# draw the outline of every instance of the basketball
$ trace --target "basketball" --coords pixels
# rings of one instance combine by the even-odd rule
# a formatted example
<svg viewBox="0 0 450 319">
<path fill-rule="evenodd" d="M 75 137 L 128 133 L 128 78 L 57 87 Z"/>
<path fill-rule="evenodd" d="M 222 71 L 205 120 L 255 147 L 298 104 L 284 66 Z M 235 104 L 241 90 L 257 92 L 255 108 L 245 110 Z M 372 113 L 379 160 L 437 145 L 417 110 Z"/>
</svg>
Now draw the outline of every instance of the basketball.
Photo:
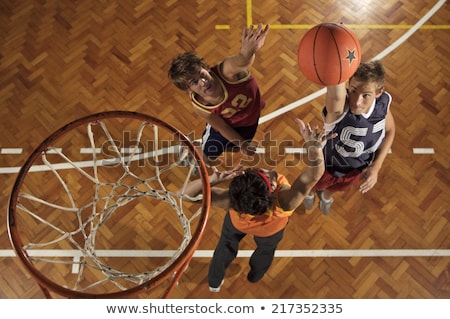
<svg viewBox="0 0 450 319">
<path fill-rule="evenodd" d="M 357 69 L 361 61 L 361 50 L 359 40 L 353 32 L 342 24 L 332 23 L 323 23 L 315 26 L 307 31 L 299 43 L 297 55 L 299 68 L 306 78 L 314 83 L 326 86 L 331 86 L 339 84 L 349 79 Z"/>
</svg>

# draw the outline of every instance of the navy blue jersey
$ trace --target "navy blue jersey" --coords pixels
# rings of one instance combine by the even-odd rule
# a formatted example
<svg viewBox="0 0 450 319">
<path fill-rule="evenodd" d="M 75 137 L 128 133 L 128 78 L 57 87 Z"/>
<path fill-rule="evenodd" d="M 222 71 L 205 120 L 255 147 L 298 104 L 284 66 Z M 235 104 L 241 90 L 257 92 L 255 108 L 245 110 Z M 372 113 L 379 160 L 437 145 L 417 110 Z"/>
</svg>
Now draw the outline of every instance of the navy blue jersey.
<svg viewBox="0 0 450 319">
<path fill-rule="evenodd" d="M 379 98 L 375 99 L 374 103 L 366 114 L 356 115 L 351 112 L 347 103 L 344 113 L 337 120 L 332 123 L 325 123 L 325 130 L 328 132 L 334 132 L 338 133 L 338 137 L 327 141 L 323 149 L 326 167 L 328 172 L 337 177 L 341 177 L 355 169 L 361 170 L 370 165 L 374 158 L 376 152 L 382 143 L 385 136 L 386 116 L 390 106 L 392 99 L 391 95 L 384 91 Z M 323 112 L 324 118 L 327 112 L 324 107 Z"/>
</svg>

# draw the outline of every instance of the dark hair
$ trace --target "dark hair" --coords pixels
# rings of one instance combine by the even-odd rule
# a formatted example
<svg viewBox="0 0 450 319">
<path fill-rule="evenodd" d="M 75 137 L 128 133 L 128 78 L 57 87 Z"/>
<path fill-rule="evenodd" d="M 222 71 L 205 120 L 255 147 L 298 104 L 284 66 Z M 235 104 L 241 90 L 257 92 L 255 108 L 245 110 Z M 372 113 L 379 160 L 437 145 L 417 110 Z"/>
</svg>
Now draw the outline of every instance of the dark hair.
<svg viewBox="0 0 450 319">
<path fill-rule="evenodd" d="M 177 56 L 177 57 L 172 60 L 168 73 L 169 78 L 174 84 L 178 88 L 185 91 L 189 89 L 188 81 L 194 77 L 197 76 L 201 68 L 203 68 L 209 71 L 210 67 L 206 64 L 204 60 L 192 52 L 187 52 Z"/>
<path fill-rule="evenodd" d="M 358 68 L 351 78 L 355 78 L 355 80 L 365 82 L 373 82 L 377 83 L 377 89 L 381 89 L 384 85 L 385 75 L 385 71 L 381 61 L 377 60 L 366 62 L 361 62 Z"/>
<path fill-rule="evenodd" d="M 268 186 L 261 176 L 260 176 L 255 172 L 251 170 L 246 170 L 245 173 L 237 176 L 231 181 L 229 188 L 230 206 L 238 212 L 254 215 L 261 215 L 268 211 L 273 206 L 274 200 L 274 195 L 269 193 Z"/>
</svg>

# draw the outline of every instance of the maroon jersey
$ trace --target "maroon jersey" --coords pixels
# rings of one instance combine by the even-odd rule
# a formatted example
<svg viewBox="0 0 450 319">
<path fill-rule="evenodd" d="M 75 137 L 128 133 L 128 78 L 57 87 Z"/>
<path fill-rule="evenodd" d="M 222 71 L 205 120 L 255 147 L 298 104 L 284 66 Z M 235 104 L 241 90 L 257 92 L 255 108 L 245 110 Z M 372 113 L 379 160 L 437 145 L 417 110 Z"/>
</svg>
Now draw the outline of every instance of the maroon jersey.
<svg viewBox="0 0 450 319">
<path fill-rule="evenodd" d="M 190 95 L 191 101 L 194 107 L 204 112 L 209 112 L 218 115 L 224 119 L 226 123 L 232 127 L 242 127 L 251 126 L 257 124 L 262 110 L 265 106 L 265 102 L 260 92 L 256 81 L 250 73 L 244 78 L 234 82 L 227 81 L 223 76 L 221 72 L 221 63 L 212 68 L 211 72 L 222 87 L 224 92 L 224 99 L 216 105 L 205 105 L 196 100 L 194 94 Z"/>
</svg>

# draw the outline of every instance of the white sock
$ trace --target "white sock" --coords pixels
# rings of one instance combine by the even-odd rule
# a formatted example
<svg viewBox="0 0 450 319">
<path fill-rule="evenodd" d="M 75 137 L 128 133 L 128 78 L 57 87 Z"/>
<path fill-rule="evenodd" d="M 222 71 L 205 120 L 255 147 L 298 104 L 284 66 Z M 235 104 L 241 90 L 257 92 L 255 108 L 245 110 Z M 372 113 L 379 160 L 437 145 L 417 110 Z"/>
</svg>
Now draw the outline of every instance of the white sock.
<svg viewBox="0 0 450 319">
<path fill-rule="evenodd" d="M 321 194 L 319 196 L 322 201 L 326 203 L 329 203 L 333 201 L 332 197 L 331 197 L 327 199 L 323 197 L 323 193 L 319 193 Z"/>
<path fill-rule="evenodd" d="M 324 203 L 328 203 L 332 202 L 333 199 L 331 198 L 328 199 L 322 198 L 322 201 L 326 202 Z"/>
</svg>

